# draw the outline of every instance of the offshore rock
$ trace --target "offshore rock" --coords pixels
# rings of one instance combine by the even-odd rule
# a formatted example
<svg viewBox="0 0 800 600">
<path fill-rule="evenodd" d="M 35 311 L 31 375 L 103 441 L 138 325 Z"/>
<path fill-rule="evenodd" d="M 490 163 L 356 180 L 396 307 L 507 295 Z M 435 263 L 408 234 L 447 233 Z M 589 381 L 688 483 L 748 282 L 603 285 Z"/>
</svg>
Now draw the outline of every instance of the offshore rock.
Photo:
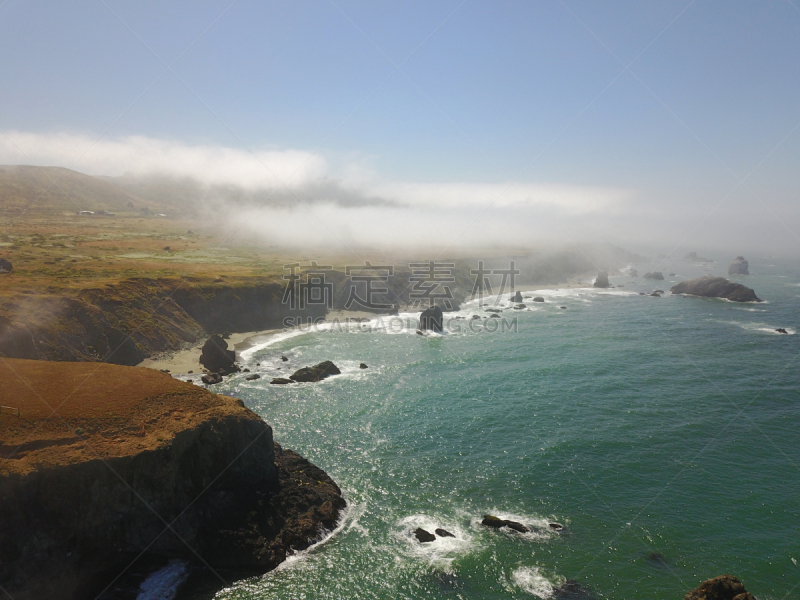
<svg viewBox="0 0 800 600">
<path fill-rule="evenodd" d="M 738 256 L 730 264 L 728 268 L 728 275 L 749 275 L 749 264 L 747 260 L 742 256 Z"/>
<path fill-rule="evenodd" d="M 684 600 L 755 600 L 754 596 L 747 591 L 739 579 L 731 575 L 726 574 L 708 580 L 704 582 L 697 588 L 689 592 L 685 595 Z"/>
<path fill-rule="evenodd" d="M 761 302 L 752 289 L 737 283 L 733 283 L 723 277 L 705 276 L 697 278 L 680 283 L 672 287 L 670 291 L 674 294 L 685 294 L 694 296 L 722 298 L 737 302 Z"/>
<path fill-rule="evenodd" d="M 283 385 L 295 383 L 293 380 L 285 378 L 273 378 L 270 382 L 270 384 L 279 385 Z"/>
<path fill-rule="evenodd" d="M 222 375 L 215 373 L 209 373 L 201 377 L 202 382 L 207 385 L 220 384 L 223 380 Z"/>
<path fill-rule="evenodd" d="M 481 522 L 485 526 L 495 528 L 508 527 L 513 530 L 523 533 L 529 532 L 531 530 L 521 523 L 509 520 L 501 519 L 495 516 L 486 514 Z"/>
<path fill-rule="evenodd" d="M 711 259 L 698 256 L 696 252 L 690 252 L 685 256 L 683 260 L 687 262 L 710 263 L 715 262 Z"/>
<path fill-rule="evenodd" d="M 420 318 L 419 331 L 430 330 L 439 333 L 443 333 L 443 312 L 441 308 L 437 306 L 433 306 L 421 312 Z"/>
<path fill-rule="evenodd" d="M 594 282 L 593 286 L 597 288 L 606 288 L 610 287 L 608 276 L 607 272 L 599 272 L 595 281 Z"/>
<path fill-rule="evenodd" d="M 645 279 L 661 280 L 665 280 L 662 272 L 647 272 L 644 276 Z"/>
<path fill-rule="evenodd" d="M 518 303 L 522 303 L 523 301 L 522 295 L 520 291 L 517 291 L 516 294 L 512 295 L 510 299 L 511 302 Z"/>
<path fill-rule="evenodd" d="M 435 541 L 436 536 L 425 530 L 421 528 L 417 528 L 413 533 L 417 540 L 421 543 L 427 543 Z"/>
<path fill-rule="evenodd" d="M 341 372 L 332 361 L 324 361 L 311 367 L 305 367 L 300 369 L 288 378 L 297 382 L 317 382 L 333 375 L 341 374 Z"/>
<path fill-rule="evenodd" d="M 539 302 L 541 303 L 545 302 L 545 301 L 544 297 L 538 296 L 537 296 L 533 298 L 534 303 L 535 302 Z"/>
<path fill-rule="evenodd" d="M 455 535 L 446 530 L 441 528 L 437 528 L 436 530 L 435 528 L 435 534 L 440 537 L 451 537 L 455 538 Z"/>
</svg>

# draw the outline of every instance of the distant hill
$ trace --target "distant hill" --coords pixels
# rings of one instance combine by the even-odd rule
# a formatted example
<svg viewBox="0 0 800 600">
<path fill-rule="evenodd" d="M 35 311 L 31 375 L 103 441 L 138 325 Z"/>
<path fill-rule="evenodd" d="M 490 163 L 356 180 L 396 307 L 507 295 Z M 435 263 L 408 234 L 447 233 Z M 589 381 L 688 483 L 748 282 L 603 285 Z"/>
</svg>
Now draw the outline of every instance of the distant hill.
<svg viewBox="0 0 800 600">
<path fill-rule="evenodd" d="M 157 203 L 147 199 L 143 199 L 110 182 L 61 167 L 21 166 L 0 166 L 0 210 L 9 213 L 18 213 L 31 210 L 37 212 L 47 211 L 74 212 L 80 210 L 98 211 L 105 210 L 114 212 L 137 211 L 143 208 L 154 210 L 161 208 Z"/>
</svg>

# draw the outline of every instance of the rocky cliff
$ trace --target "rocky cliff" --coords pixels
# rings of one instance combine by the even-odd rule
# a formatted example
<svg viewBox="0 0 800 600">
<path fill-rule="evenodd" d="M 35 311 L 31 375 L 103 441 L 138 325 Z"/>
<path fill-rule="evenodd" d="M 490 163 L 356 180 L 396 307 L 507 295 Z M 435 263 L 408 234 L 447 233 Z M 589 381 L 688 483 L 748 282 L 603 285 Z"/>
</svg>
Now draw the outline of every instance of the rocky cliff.
<svg viewBox="0 0 800 600">
<path fill-rule="evenodd" d="M 182 558 L 218 569 L 232 568 L 260 572 L 276 567 L 290 551 L 305 548 L 327 530 L 333 529 L 345 504 L 337 485 L 322 471 L 298 455 L 274 445 L 271 428 L 237 399 L 217 395 L 152 370 L 103 364 L 33 361 L 6 359 L 0 362 L 0 404 L 18 409 L 21 415 L 0 414 L 0 524 L 0 585 L 18 600 L 39 598 L 74 599 L 112 593 L 115 582 L 139 560 Z"/>
<path fill-rule="evenodd" d="M 159 279 L 126 279 L 115 284 L 71 293 L 67 291 L 30 295 L 21 291 L 4 295 L 0 300 L 0 356 L 8 357 L 65 361 L 101 361 L 132 366 L 155 353 L 178 350 L 188 342 L 194 342 L 210 333 L 239 332 L 281 327 L 283 318 L 291 315 L 318 318 L 325 315 L 326 309 L 321 305 L 310 305 L 303 311 L 292 311 L 289 305 L 282 303 L 283 285 L 267 280 L 253 279 L 245 282 L 219 283 L 189 281 L 176 278 Z"/>
<path fill-rule="evenodd" d="M 734 283 L 722 277 L 706 276 L 693 279 L 679 283 L 671 288 L 672 294 L 683 294 L 706 297 L 723 298 L 733 301 L 740 302 L 761 302 L 752 289 L 740 284 Z"/>
</svg>

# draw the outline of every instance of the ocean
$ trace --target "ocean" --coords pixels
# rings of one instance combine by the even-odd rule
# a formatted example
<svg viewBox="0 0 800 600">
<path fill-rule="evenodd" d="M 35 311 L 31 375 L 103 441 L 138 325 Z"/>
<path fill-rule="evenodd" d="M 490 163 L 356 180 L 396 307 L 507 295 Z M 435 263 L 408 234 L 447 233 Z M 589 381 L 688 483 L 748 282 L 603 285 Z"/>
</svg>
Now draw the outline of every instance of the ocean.
<svg viewBox="0 0 800 600">
<path fill-rule="evenodd" d="M 334 324 L 280 334 L 242 353 L 239 361 L 263 379 L 246 383 L 244 373 L 229 378 L 214 391 L 234 394 L 273 426 L 275 439 L 325 469 L 342 488 L 350 506 L 338 529 L 268 574 L 234 583 L 217 594 L 217 599 L 545 598 L 679 599 L 705 579 L 727 572 L 738 576 L 759 600 L 800 598 L 800 386 L 798 374 L 800 286 L 800 265 L 767 258 L 751 260 L 751 276 L 731 278 L 755 289 L 764 304 L 749 304 L 669 295 L 670 285 L 710 270 L 722 275 L 723 266 L 674 264 L 663 282 L 612 276 L 613 289 L 548 289 L 522 296 L 543 295 L 544 304 L 525 300 L 525 310 L 505 309 L 494 325 L 471 315 L 489 316 L 476 299 L 450 314 L 452 332 L 422 337 L 404 323 L 416 313 L 345 326 Z M 269 385 L 270 378 L 330 359 L 343 373 L 317 384 Z M 532 528 L 527 534 L 481 526 L 484 513 L 515 520 Z M 445 529 L 454 534 L 423 545 L 411 535 L 415 528 Z M 641 296 L 656 288 L 668 291 L 663 297 Z"/>
</svg>

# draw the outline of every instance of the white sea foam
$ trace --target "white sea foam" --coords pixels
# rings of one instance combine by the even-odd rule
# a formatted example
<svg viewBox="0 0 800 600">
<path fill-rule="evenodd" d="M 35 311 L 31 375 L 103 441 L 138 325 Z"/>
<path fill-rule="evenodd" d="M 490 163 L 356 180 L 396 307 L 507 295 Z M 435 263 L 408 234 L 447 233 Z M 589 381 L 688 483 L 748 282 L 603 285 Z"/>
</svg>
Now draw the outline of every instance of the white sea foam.
<svg viewBox="0 0 800 600">
<path fill-rule="evenodd" d="M 750 332 L 757 332 L 765 334 L 776 335 L 795 335 L 797 332 L 795 328 L 787 327 L 784 328 L 788 334 L 783 334 L 776 331 L 777 327 L 768 325 L 768 324 L 762 322 L 758 323 L 748 323 L 737 321 L 719 321 L 717 322 L 733 325 Z"/>
<path fill-rule="evenodd" d="M 189 566 L 188 562 L 180 560 L 172 560 L 163 568 L 149 575 L 141 584 L 137 600 L 172 600 L 175 596 L 180 586 L 189 575 Z"/>
<path fill-rule="evenodd" d="M 539 598 L 548 599 L 554 597 L 555 588 L 563 582 L 559 581 L 551 582 L 548 578 L 543 575 L 538 567 L 520 567 L 513 571 L 511 575 L 511 582 L 522 590 Z"/>
<path fill-rule="evenodd" d="M 457 519 L 421 514 L 414 514 L 400 520 L 397 524 L 395 532 L 396 539 L 401 543 L 405 553 L 411 557 L 444 570 L 449 570 L 452 562 L 459 556 L 467 554 L 476 549 L 476 543 L 469 529 L 462 526 Z M 421 528 L 433 534 L 437 528 L 443 528 L 456 537 L 441 537 L 437 535 L 435 541 L 424 543 L 418 542 L 413 533 L 416 528 Z"/>
<path fill-rule="evenodd" d="M 514 521 L 523 524 L 531 530 L 526 533 L 521 533 L 506 527 L 496 530 L 500 533 L 512 537 L 524 539 L 530 541 L 543 541 L 554 538 L 560 534 L 548 526 L 557 519 L 548 519 L 540 516 L 524 515 L 505 512 L 505 511 L 492 509 L 486 512 L 503 520 Z M 473 529 L 480 530 L 486 530 L 486 526 L 482 525 L 482 517 L 473 516 L 471 520 L 471 525 Z"/>
</svg>

